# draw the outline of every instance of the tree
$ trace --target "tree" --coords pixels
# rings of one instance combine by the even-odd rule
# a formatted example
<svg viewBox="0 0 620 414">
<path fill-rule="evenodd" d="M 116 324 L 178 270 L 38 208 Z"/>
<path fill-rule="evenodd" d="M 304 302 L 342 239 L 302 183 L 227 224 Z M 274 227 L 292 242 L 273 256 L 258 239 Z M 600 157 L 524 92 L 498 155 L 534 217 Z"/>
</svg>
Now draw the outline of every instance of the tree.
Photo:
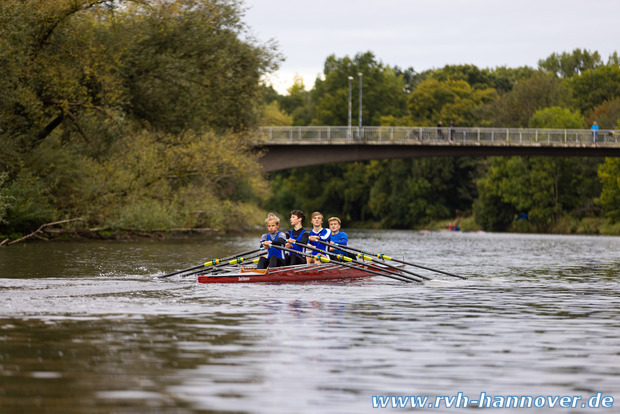
<svg viewBox="0 0 620 414">
<path fill-rule="evenodd" d="M 582 112 L 587 113 L 597 106 L 602 104 L 606 101 L 610 101 L 616 98 L 620 97 L 620 67 L 616 65 L 602 65 L 594 69 L 583 71 L 585 72 L 572 78 L 571 84 L 574 91 L 574 95 Z"/>
<path fill-rule="evenodd" d="M 489 160 L 486 173 L 477 181 L 479 197 L 474 204 L 474 212 L 477 222 L 487 230 L 504 231 L 511 228 L 517 215 L 527 214 L 529 224 L 534 231 L 548 231 L 560 218 L 563 214 L 574 211 L 580 216 L 590 215 L 594 213 L 591 201 L 601 189 L 595 180 L 597 167 L 600 161 L 588 159 L 551 157 L 494 157 Z"/>
<path fill-rule="evenodd" d="M 591 52 L 585 49 L 574 49 L 572 53 L 564 52 L 561 54 L 554 53 L 545 59 L 539 60 L 538 64 L 540 69 L 544 70 L 562 78 L 572 78 L 573 76 L 583 74 L 585 71 L 594 69 L 598 67 L 602 64 L 601 56 L 597 51 Z"/>
<path fill-rule="evenodd" d="M 492 157 L 486 161 L 486 171 L 481 178 L 477 180 L 478 197 L 473 204 L 473 210 L 476 221 L 485 231 L 505 231 L 509 229 L 514 220 L 517 213 L 522 206 L 515 206 L 516 197 L 512 196 L 515 186 L 524 187 L 520 179 L 523 175 L 524 168 L 519 158 Z"/>
<path fill-rule="evenodd" d="M 537 110 L 555 106 L 566 107 L 571 107 L 571 90 L 567 82 L 559 79 L 553 75 L 535 71 L 531 78 L 519 81 L 511 91 L 500 95 L 498 99 L 486 108 L 486 116 L 494 126 L 511 127 L 527 127 L 530 119 Z"/>
<path fill-rule="evenodd" d="M 0 85 L 3 98 L 0 110 L 1 127 L 5 136 L 20 137 L 26 150 L 37 145 L 59 127 L 74 129 L 84 141 L 90 142 L 98 138 L 91 129 L 109 124 L 108 119 L 120 123 L 129 115 L 166 130 L 175 131 L 208 127 L 220 130 L 242 130 L 256 125 L 260 98 L 259 77 L 276 66 L 277 58 L 270 46 L 255 45 L 239 39 L 244 26 L 240 22 L 238 4 L 232 0 L 121 1 L 69 0 L 37 3 L 35 7 L 29 2 L 9 0 L 2 4 L 0 16 L 1 38 L 6 40 L 0 51 L 0 60 L 9 75 Z"/>
<path fill-rule="evenodd" d="M 265 105 L 263 109 L 263 113 L 261 119 L 261 125 L 274 126 L 288 126 L 293 125 L 293 118 L 288 114 L 280 109 L 280 105 L 278 101 L 274 100 L 269 104 Z"/>
<path fill-rule="evenodd" d="M 620 158 L 606 158 L 604 163 L 599 167 L 598 175 L 602 183 L 603 187 L 600 197 L 596 202 L 603 207 L 608 218 L 615 222 L 620 221 Z"/>
<path fill-rule="evenodd" d="M 287 89 L 288 94 L 280 98 L 280 102 L 283 109 L 285 111 L 293 117 L 293 125 L 300 126 L 309 125 L 314 117 L 314 108 L 311 102 L 311 96 L 310 92 L 306 91 L 302 77 L 296 76 L 293 85 Z"/>
<path fill-rule="evenodd" d="M 382 226 L 392 228 L 415 228 L 434 220 L 444 219 L 469 210 L 476 192 L 471 178 L 476 165 L 470 157 L 459 158 L 431 158 L 382 161 L 371 183 L 368 205 L 375 219 L 381 222 Z"/>
<path fill-rule="evenodd" d="M 471 87 L 465 80 L 451 80 L 441 81 L 431 78 L 421 82 L 418 86 L 409 96 L 408 107 L 415 124 L 422 125 L 433 125 L 439 120 L 454 120 L 458 126 L 474 126 L 477 121 L 475 111 L 481 106 L 497 99 L 497 94 L 493 88 L 476 89 Z"/>
<path fill-rule="evenodd" d="M 69 216 L 85 216 L 95 224 L 117 224 L 158 216 L 164 225 L 179 224 L 221 223 L 226 221 L 226 212 L 237 215 L 228 225 L 239 226 L 250 201 L 256 202 L 265 189 L 255 161 L 246 146 L 251 137 L 245 132 L 257 125 L 261 112 L 262 88 L 259 81 L 261 75 L 275 68 L 280 58 L 272 43 L 260 44 L 245 36 L 241 5 L 237 0 L 80 0 L 36 1 L 6 0 L 0 4 L 0 63 L 5 71 L 0 79 L 0 170 L 8 175 L 3 189 L 12 201 L 5 216 L 8 221 L 0 230 L 12 231 L 38 225 L 43 220 Z M 191 208 L 207 211 L 208 220 L 200 220 L 189 213 Z M 118 182 L 113 185 L 111 179 L 117 174 Z M 207 194 L 202 187 L 212 187 Z"/>
<path fill-rule="evenodd" d="M 216 130 L 243 130 L 256 126 L 260 112 L 257 103 L 261 100 L 260 75 L 276 68 L 277 60 L 271 43 L 263 46 L 253 44 L 239 38 L 244 28 L 239 18 L 240 10 L 237 2 L 232 0 L 220 1 L 177 0 L 173 2 L 160 2 L 155 10 L 139 8 L 130 14 L 130 18 L 118 29 L 134 35 L 136 41 L 132 42 L 123 69 L 127 85 L 131 93 L 131 112 L 161 129 L 177 132 L 187 129 L 200 129 L 206 126 Z"/>
<path fill-rule="evenodd" d="M 352 86 L 352 108 L 358 108 L 359 102 L 359 78 L 358 73 L 362 73 L 362 111 L 363 125 L 379 125 L 382 116 L 391 115 L 399 117 L 406 114 L 406 95 L 404 91 L 404 81 L 402 75 L 398 75 L 395 70 L 377 61 L 371 52 L 357 54 L 354 58 L 346 57 L 338 59 L 334 54 L 327 58 L 324 65 L 324 81 L 318 78 L 312 91 L 311 96 L 316 108 L 316 123 L 322 125 L 347 125 L 348 119 L 348 112 L 349 76 L 353 77 Z"/>
<path fill-rule="evenodd" d="M 585 122 L 582 115 L 577 111 L 572 111 L 567 108 L 556 107 L 546 108 L 541 110 L 537 110 L 535 114 L 530 118 L 529 125 L 530 128 L 541 128 L 564 129 L 581 129 L 585 127 Z"/>
<path fill-rule="evenodd" d="M 0 224 L 6 222 L 5 218 L 7 209 L 11 206 L 11 198 L 6 194 L 6 190 L 4 187 L 4 183 L 7 177 L 6 173 L 0 173 Z"/>
<path fill-rule="evenodd" d="M 596 121 L 601 129 L 615 129 L 620 127 L 620 97 L 617 97 L 610 100 L 605 100 L 602 104 L 595 106 L 587 119 L 587 124 L 591 125 L 593 121 Z"/>
<path fill-rule="evenodd" d="M 444 68 L 438 69 L 431 72 L 428 77 L 430 79 L 435 79 L 441 82 L 463 80 L 472 87 L 476 89 L 497 88 L 499 83 L 498 78 L 494 72 L 487 69 L 480 69 L 473 65 L 446 65 Z"/>
</svg>

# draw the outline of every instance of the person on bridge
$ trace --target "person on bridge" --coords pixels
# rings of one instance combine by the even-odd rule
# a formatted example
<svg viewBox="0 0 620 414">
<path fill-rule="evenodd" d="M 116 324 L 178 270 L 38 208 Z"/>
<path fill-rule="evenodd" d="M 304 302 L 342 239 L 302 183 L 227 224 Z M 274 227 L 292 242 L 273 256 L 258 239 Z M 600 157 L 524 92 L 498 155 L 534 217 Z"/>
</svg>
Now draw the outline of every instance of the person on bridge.
<svg viewBox="0 0 620 414">
<path fill-rule="evenodd" d="M 455 129 L 455 124 L 453 120 L 451 120 L 450 123 L 449 138 L 449 142 L 452 143 L 453 143 L 454 137 L 454 132 L 455 134 L 454 127 Z"/>
<path fill-rule="evenodd" d="M 279 226 L 280 220 L 274 213 L 269 213 L 265 221 L 268 233 L 262 235 L 260 242 L 260 246 L 268 250 L 268 257 L 261 256 L 257 265 L 257 269 L 265 269 L 268 267 L 277 267 L 285 265 L 285 260 L 284 251 L 270 246 L 274 245 L 283 246 L 286 244 L 286 238 L 284 233 L 279 231 Z"/>
<path fill-rule="evenodd" d="M 592 127 L 591 125 L 591 129 L 593 133 L 593 141 L 595 144 L 598 143 L 598 137 L 599 127 L 596 121 L 594 121 Z"/>
<path fill-rule="evenodd" d="M 438 138 L 443 140 L 444 139 L 443 132 L 443 127 L 442 122 L 443 121 L 439 120 L 437 126 L 437 130 Z"/>
<path fill-rule="evenodd" d="M 304 212 L 301 210 L 291 210 L 290 224 L 294 227 L 290 231 L 286 233 L 287 242 L 285 246 L 287 248 L 298 251 L 301 253 L 304 251 L 304 248 L 295 244 L 296 241 L 304 244 L 308 243 L 309 232 L 303 229 L 303 222 L 305 218 Z M 307 262 L 306 258 L 300 254 L 296 253 L 289 253 L 286 257 L 286 265 L 295 265 L 306 264 Z"/>
<path fill-rule="evenodd" d="M 326 243 L 330 242 L 331 231 L 327 229 L 322 228 L 323 220 L 323 216 L 319 211 L 312 213 L 311 220 L 313 227 L 309 234 L 308 240 L 310 245 L 319 250 L 326 251 L 327 250 L 327 246 L 321 243 L 318 243 L 317 240 L 320 240 Z M 320 253 L 313 250 L 311 253 L 313 257 L 308 259 L 308 263 L 320 263 L 320 259 L 317 258 L 318 254 L 327 257 L 328 257 L 326 253 Z"/>
</svg>

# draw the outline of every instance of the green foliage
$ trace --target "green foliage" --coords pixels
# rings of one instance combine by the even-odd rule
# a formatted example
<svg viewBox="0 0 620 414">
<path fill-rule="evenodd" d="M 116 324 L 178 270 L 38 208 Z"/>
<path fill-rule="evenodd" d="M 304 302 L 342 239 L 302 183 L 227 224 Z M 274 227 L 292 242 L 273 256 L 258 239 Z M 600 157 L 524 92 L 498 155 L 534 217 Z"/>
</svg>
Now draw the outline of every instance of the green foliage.
<svg viewBox="0 0 620 414">
<path fill-rule="evenodd" d="M 567 108 L 562 108 L 555 106 L 557 107 L 546 108 L 542 110 L 538 110 L 530 119 L 529 124 L 529 128 L 541 128 L 564 129 L 580 129 L 585 128 L 585 121 L 579 111 L 572 111 Z"/>
<path fill-rule="evenodd" d="M 158 2 L 154 11 L 151 7 L 130 8 L 127 17 L 115 28 L 126 35 L 131 34 L 133 40 L 128 48 L 128 55 L 122 68 L 127 87 L 131 92 L 131 113 L 159 128 L 174 132 L 178 132 L 184 129 L 199 129 L 208 126 L 217 130 L 244 129 L 257 125 L 259 113 L 256 103 L 260 100 L 262 91 L 259 85 L 260 74 L 276 67 L 272 52 L 274 45 L 257 46 L 240 39 L 243 26 L 239 19 L 240 10 L 237 1 L 213 1 L 177 0 L 172 2 Z"/>
<path fill-rule="evenodd" d="M 471 88 L 482 90 L 490 88 L 502 92 L 510 91 L 517 80 L 531 77 L 532 70 L 528 68 L 513 69 L 503 68 L 498 68 L 494 70 L 486 69 L 480 69 L 473 65 L 448 65 L 443 68 L 428 72 L 427 79 L 434 79 L 441 82 L 454 81 L 465 81 Z"/>
<path fill-rule="evenodd" d="M 588 70 L 580 75 L 573 77 L 571 84 L 579 107 L 584 113 L 607 101 L 620 97 L 620 67 L 616 65 L 603 65 L 594 69 Z"/>
<path fill-rule="evenodd" d="M 0 224 L 6 223 L 5 217 L 7 209 L 11 206 L 12 197 L 6 194 L 6 189 L 4 188 L 4 184 L 7 177 L 7 173 L 0 173 Z"/>
<path fill-rule="evenodd" d="M 22 169 L 14 180 L 11 181 L 5 190 L 5 199 L 13 200 L 6 211 L 6 223 L 0 227 L 3 233 L 9 233 L 21 230 L 33 230 L 40 226 L 40 224 L 53 221 L 57 218 L 51 195 L 44 179 L 35 176 L 26 169 Z"/>
<path fill-rule="evenodd" d="M 362 73 L 362 116 L 364 125 L 379 125 L 382 116 L 388 115 L 401 116 L 406 115 L 406 97 L 403 93 L 404 87 L 403 76 L 398 74 L 395 70 L 377 61 L 371 52 L 357 54 L 354 58 L 346 57 L 339 59 L 332 55 L 327 58 L 324 67 L 324 80 L 318 79 L 311 94 L 316 110 L 314 123 L 325 125 L 347 125 L 348 119 L 348 105 L 349 87 L 351 83 L 352 95 L 352 124 L 356 125 L 359 103 L 359 78 L 358 73 Z M 349 77 L 354 78 L 349 84 Z"/>
<path fill-rule="evenodd" d="M 572 78 L 573 76 L 581 74 L 587 70 L 594 69 L 601 65 L 602 61 L 600 55 L 597 51 L 591 52 L 585 49 L 575 49 L 570 53 L 564 52 L 561 54 L 554 53 L 545 59 L 538 62 L 539 68 L 552 73 L 563 78 Z"/>
<path fill-rule="evenodd" d="M 620 97 L 613 98 L 615 99 L 605 101 L 593 109 L 588 118 L 588 125 L 591 125 L 593 121 L 596 121 L 601 129 L 615 129 L 620 127 Z"/>
<path fill-rule="evenodd" d="M 492 125 L 506 127 L 527 127 L 530 119 L 536 111 L 555 106 L 564 107 L 571 107 L 571 90 L 567 82 L 557 78 L 553 75 L 540 72 L 535 72 L 530 78 L 519 81 L 510 92 L 500 95 L 498 100 L 491 103 L 485 111 L 485 117 L 490 120 Z"/>
<path fill-rule="evenodd" d="M 0 3 L 0 63 L 4 70 L 0 82 L 0 171 L 5 182 L 0 189 L 0 231 L 24 231 L 56 219 L 85 217 L 90 225 L 123 228 L 163 229 L 173 227 L 199 227 L 242 228 L 255 221 L 256 205 L 267 190 L 254 156 L 250 154 L 248 133 L 260 120 L 264 87 L 260 86 L 259 77 L 275 68 L 280 59 L 272 43 L 260 44 L 248 37 L 240 16 L 244 13 L 238 0 L 66 0 L 31 2 L 7 0 Z"/>
<path fill-rule="evenodd" d="M 478 122 L 475 115 L 476 109 L 482 105 L 497 100 L 497 92 L 492 88 L 481 89 L 473 88 L 464 80 L 452 80 L 440 81 L 432 78 L 422 82 L 410 95 L 408 105 L 414 121 L 418 125 L 434 125 L 440 120 L 444 121 L 453 120 L 457 126 L 475 126 Z"/>
<path fill-rule="evenodd" d="M 293 117 L 280 109 L 280 105 L 276 99 L 270 103 L 265 105 L 263 109 L 263 113 L 261 119 L 261 125 L 274 126 L 289 126 L 293 125 Z"/>
<path fill-rule="evenodd" d="M 115 150 L 118 156 L 110 159 L 101 166 L 103 175 L 107 177 L 103 185 L 97 186 L 93 182 L 88 195 L 92 218 L 113 227 L 127 227 L 132 223 L 141 223 L 149 228 L 190 227 L 216 227 L 223 224 L 239 227 L 246 225 L 247 219 L 241 214 L 248 211 L 248 205 L 256 204 L 267 188 L 261 177 L 258 164 L 250 157 L 240 157 L 239 153 L 244 151 L 247 144 L 238 136 L 210 133 L 198 134 L 191 131 L 176 135 L 154 133 L 150 131 L 141 131 L 116 143 Z M 144 212 L 149 212 L 148 205 L 153 207 L 149 217 L 139 217 Z"/>
<path fill-rule="evenodd" d="M 444 218 L 467 210 L 475 197 L 475 191 L 471 179 L 476 163 L 470 158 L 434 158 L 430 159 L 375 161 L 361 163 L 331 164 L 315 167 L 301 168 L 275 174 L 272 182 L 275 192 L 266 205 L 268 210 L 287 211 L 297 208 L 310 212 L 318 209 L 325 214 L 336 214 L 348 223 L 380 222 L 382 226 L 394 228 L 415 228 L 434 220 Z"/>
<path fill-rule="evenodd" d="M 602 183 L 603 187 L 600 198 L 596 201 L 605 209 L 606 216 L 614 222 L 620 222 L 620 158 L 607 158 L 604 163 L 600 166 L 598 173 Z"/>
<path fill-rule="evenodd" d="M 574 158 L 567 159 L 552 157 L 495 157 L 490 160 L 486 173 L 477 182 L 480 197 L 474 205 L 474 213 L 479 224 L 485 229 L 495 231 L 504 231 L 509 229 L 518 215 L 527 213 L 530 226 L 536 231 L 548 231 L 559 220 L 563 213 L 571 211 L 579 211 L 583 214 L 592 213 L 591 199 L 601 190 L 595 179 L 596 169 L 600 161 L 595 161 L 589 164 Z"/>
</svg>

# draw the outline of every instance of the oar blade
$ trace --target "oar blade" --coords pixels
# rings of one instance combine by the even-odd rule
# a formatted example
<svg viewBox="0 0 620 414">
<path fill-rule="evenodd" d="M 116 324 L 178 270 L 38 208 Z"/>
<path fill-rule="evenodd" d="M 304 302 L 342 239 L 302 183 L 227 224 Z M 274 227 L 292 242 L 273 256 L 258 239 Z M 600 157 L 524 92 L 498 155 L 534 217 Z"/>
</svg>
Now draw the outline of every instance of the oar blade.
<svg viewBox="0 0 620 414">
<path fill-rule="evenodd" d="M 170 277 L 175 275 L 179 275 L 187 272 L 191 272 L 200 269 L 198 272 L 195 272 L 184 275 L 181 276 L 184 277 L 198 273 L 205 268 L 213 266 L 214 267 L 218 266 L 227 261 L 231 259 L 251 255 L 264 249 L 258 248 L 250 251 L 245 252 L 219 259 L 213 259 L 202 264 L 190 267 L 190 268 L 179 270 L 165 275 L 157 276 L 159 278 L 165 278 Z"/>
<path fill-rule="evenodd" d="M 375 256 L 380 259 L 386 261 L 395 261 L 395 262 L 419 268 L 438 273 L 445 274 L 445 275 L 462 279 L 467 279 L 467 277 L 460 275 L 432 268 L 409 262 L 402 260 L 397 259 L 382 253 L 377 254 L 372 254 L 372 256 Z M 356 256 L 361 258 L 362 257 L 366 260 L 373 260 L 369 258 L 363 250 L 357 249 L 347 245 L 335 244 L 327 243 L 317 239 L 318 242 L 328 246 L 336 247 L 341 250 L 352 252 L 356 252 Z M 431 280 L 430 278 L 420 275 L 416 275 L 416 276 Z"/>
</svg>

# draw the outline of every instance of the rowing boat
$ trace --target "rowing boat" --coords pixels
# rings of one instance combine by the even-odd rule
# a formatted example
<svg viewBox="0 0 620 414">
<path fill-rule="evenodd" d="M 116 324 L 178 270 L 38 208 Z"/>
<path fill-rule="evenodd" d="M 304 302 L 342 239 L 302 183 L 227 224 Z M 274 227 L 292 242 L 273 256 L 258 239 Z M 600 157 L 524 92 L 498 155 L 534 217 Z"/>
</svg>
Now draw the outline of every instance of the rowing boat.
<svg viewBox="0 0 620 414">
<path fill-rule="evenodd" d="M 349 267 L 336 263 L 331 263 L 311 264 L 270 268 L 262 270 L 250 267 L 243 267 L 234 272 L 219 274 L 204 273 L 198 277 L 198 283 L 236 283 L 272 282 L 283 283 L 331 280 L 356 279 L 372 277 L 376 275 L 370 272 L 368 266 L 362 265 Z"/>
</svg>

